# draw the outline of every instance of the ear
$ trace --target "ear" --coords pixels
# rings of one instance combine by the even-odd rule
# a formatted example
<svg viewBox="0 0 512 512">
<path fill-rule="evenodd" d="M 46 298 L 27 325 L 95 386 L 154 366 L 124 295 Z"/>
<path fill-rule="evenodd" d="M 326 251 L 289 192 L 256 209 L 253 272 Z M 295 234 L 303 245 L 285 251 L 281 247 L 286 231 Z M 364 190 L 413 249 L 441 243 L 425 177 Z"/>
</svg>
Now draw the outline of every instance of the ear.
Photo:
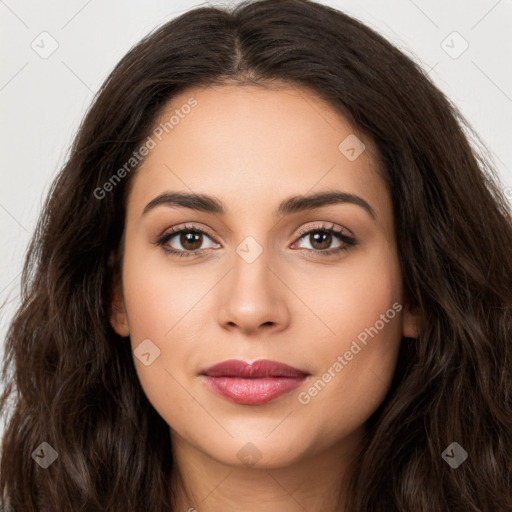
<svg viewBox="0 0 512 512">
<path fill-rule="evenodd" d="M 119 279 L 116 278 L 112 284 L 111 293 L 111 305 L 110 322 L 113 328 L 120 336 L 125 337 L 129 336 L 130 331 L 129 330 L 128 319 L 124 302 L 121 283 Z"/>
<path fill-rule="evenodd" d="M 419 337 L 421 331 L 423 321 L 423 317 L 418 307 L 412 307 L 408 304 L 405 304 L 404 311 L 402 317 L 402 322 L 403 336 L 410 338 L 415 338 Z"/>
</svg>

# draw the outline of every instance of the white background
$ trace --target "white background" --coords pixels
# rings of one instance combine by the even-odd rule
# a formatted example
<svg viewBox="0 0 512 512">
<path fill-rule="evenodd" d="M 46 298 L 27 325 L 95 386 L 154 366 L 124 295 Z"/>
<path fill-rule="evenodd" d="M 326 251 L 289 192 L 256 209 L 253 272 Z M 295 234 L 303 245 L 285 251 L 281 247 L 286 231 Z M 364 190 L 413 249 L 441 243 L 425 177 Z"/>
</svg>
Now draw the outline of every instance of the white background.
<svg viewBox="0 0 512 512">
<path fill-rule="evenodd" d="M 2 348 L 8 323 L 19 301 L 20 275 L 28 243 L 50 184 L 63 164 L 74 135 L 95 93 L 113 67 L 129 49 L 151 30 L 187 10 L 200 5 L 228 5 L 224 2 L 113 0 L 52 0 L 48 1 L 0 0 L 1 65 L 0 70 L 0 160 L 0 226 L 1 232 L 0 273 L 0 304 L 7 300 L 0 319 L 0 349 Z M 504 186 L 512 185 L 512 0 L 391 0 L 334 0 L 320 2 L 351 14 L 382 34 L 428 71 L 431 78 L 455 103 L 477 131 L 492 154 Z M 456 30 L 470 45 L 456 60 L 446 53 L 441 43 Z M 58 42 L 58 49 L 44 60 L 31 47 L 31 43 L 42 45 L 40 34 L 45 31 Z M 451 37 L 445 42 L 458 50 L 462 41 Z"/>
</svg>

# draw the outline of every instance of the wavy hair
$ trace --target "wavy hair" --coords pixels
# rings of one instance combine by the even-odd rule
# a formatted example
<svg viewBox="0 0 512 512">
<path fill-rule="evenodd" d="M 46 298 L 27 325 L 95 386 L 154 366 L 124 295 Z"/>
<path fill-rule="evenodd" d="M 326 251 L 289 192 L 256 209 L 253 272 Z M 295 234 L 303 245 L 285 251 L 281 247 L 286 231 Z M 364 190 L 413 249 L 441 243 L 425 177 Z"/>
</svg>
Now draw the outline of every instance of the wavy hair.
<svg viewBox="0 0 512 512">
<path fill-rule="evenodd" d="M 432 84 L 425 71 L 386 39 L 351 16 L 309 0 L 259 0 L 243 2 L 231 8 L 202 7 L 190 10 L 154 30 L 122 58 L 100 89 L 78 131 L 67 160 L 52 185 L 28 249 L 22 272 L 21 302 L 8 328 L 2 372 L 4 386 L 0 406 L 5 421 L 0 468 L 0 505 L 9 512 L 130 511 L 172 511 L 169 483 L 173 463 L 168 426 L 148 401 L 138 380 L 130 347 L 110 326 L 111 286 L 119 274 L 127 192 L 137 166 L 100 199 L 97 191 L 125 164 L 148 135 L 168 101 L 189 87 L 239 83 L 269 87 L 276 82 L 306 88 L 319 96 L 377 146 L 380 171 L 391 191 L 397 244 L 406 300 L 421 310 L 424 321 L 419 338 L 402 338 L 397 367 L 387 396 L 368 421 L 368 432 L 354 465 L 349 512 L 483 512 L 512 511 L 512 216 L 490 156 L 473 145 L 469 135 L 484 148 L 475 132 L 450 100 Z M 441 455 L 455 441 L 468 453 L 468 459 L 454 470 Z M 36 463 L 37 454 L 47 448 L 46 442 L 59 456 L 46 470 Z"/>
</svg>

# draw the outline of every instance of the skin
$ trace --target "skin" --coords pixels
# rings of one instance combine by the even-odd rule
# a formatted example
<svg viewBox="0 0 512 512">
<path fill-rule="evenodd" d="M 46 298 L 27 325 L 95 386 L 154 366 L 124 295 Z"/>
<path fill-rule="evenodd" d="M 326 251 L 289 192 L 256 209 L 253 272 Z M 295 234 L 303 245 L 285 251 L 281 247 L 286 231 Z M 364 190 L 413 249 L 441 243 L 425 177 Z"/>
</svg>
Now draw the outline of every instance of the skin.
<svg viewBox="0 0 512 512">
<path fill-rule="evenodd" d="M 365 431 L 365 422 L 384 399 L 392 379 L 402 335 L 418 336 L 419 315 L 403 303 L 402 281 L 394 232 L 391 197 L 370 156 L 371 142 L 360 136 L 367 149 L 352 162 L 337 147 L 355 128 L 313 93 L 289 86 L 276 90 L 247 86 L 225 85 L 189 90 L 174 98 L 162 114 L 163 121 L 192 96 L 199 102 L 150 152 L 132 181 L 127 207 L 121 283 L 114 283 L 112 325 L 121 336 L 129 336 L 134 350 L 147 338 L 160 350 L 160 354 L 148 367 L 134 356 L 138 378 L 149 400 L 169 426 L 175 466 L 169 489 L 176 495 L 176 510 L 311 511 L 345 511 L 345 485 L 355 453 Z M 264 358 L 282 362 L 312 374 L 298 389 L 263 405 L 239 405 L 213 394 L 198 374 L 201 369 L 227 359 L 251 361 Z M 276 218 L 274 211 L 284 198 L 334 189 L 356 194 L 372 205 L 376 219 L 358 205 L 343 202 Z M 306 405 L 297 400 L 348 350 L 361 332 L 373 325 L 396 303 L 404 307 L 345 365 Z M 164 191 L 204 193 L 221 199 L 227 211 L 224 216 L 163 204 L 142 215 L 145 205 Z M 153 242 L 161 233 L 185 224 L 209 231 L 195 245 L 205 250 L 203 255 L 179 258 L 168 254 Z M 317 229 L 323 224 L 348 230 L 358 244 L 330 257 L 320 255 L 322 248 L 336 248 L 343 244 L 334 234 L 324 247 L 308 235 L 297 235 L 300 228 Z M 253 263 L 247 263 L 235 249 L 250 234 L 263 250 Z M 256 464 L 247 464 L 236 454 L 248 443 L 255 445 L 259 458 Z M 185 252 L 191 245 L 182 245 L 179 233 L 166 245 Z"/>
</svg>

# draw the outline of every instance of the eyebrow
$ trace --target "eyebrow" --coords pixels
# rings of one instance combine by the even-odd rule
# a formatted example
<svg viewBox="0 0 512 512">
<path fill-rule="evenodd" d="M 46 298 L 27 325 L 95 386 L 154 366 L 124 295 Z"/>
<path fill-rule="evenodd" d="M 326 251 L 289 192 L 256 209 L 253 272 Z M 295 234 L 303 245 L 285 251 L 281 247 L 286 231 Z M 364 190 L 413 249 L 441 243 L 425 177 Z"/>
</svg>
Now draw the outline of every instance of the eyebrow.
<svg viewBox="0 0 512 512">
<path fill-rule="evenodd" d="M 295 213 L 314 209 L 329 205 L 346 203 L 356 205 L 362 208 L 369 214 L 372 219 L 376 219 L 375 211 L 369 203 L 359 196 L 353 194 L 335 190 L 313 194 L 313 195 L 292 196 L 282 201 L 274 213 L 277 216 L 283 216 Z M 218 198 L 202 194 L 175 192 L 166 192 L 157 196 L 146 205 L 143 211 L 142 215 L 146 214 L 157 206 L 162 205 L 182 207 L 204 212 L 222 215 L 226 215 L 226 210 L 222 202 Z"/>
</svg>

